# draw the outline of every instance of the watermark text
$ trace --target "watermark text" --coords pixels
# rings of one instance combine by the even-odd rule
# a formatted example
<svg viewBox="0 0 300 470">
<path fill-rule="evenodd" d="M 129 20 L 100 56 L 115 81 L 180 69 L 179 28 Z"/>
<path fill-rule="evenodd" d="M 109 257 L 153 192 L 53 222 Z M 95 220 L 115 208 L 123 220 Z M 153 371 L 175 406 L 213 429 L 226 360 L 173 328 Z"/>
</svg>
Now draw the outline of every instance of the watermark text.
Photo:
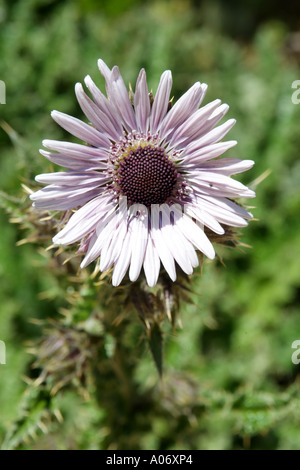
<svg viewBox="0 0 300 470">
<path fill-rule="evenodd" d="M 292 343 L 291 347 L 294 349 L 296 349 L 293 353 L 291 359 L 293 363 L 294 364 L 296 365 L 300 363 L 300 340 L 296 340 Z"/>
<path fill-rule="evenodd" d="M 292 93 L 291 99 L 293 104 L 300 104 L 300 80 L 294 80 L 291 86 L 293 89 L 297 89 Z"/>
<path fill-rule="evenodd" d="M 0 339 L 0 364 L 6 364 L 6 347 L 4 341 L 1 341 Z"/>
<path fill-rule="evenodd" d="M 6 85 L 4 81 L 2 80 L 0 80 L 0 104 L 6 104 Z"/>
</svg>

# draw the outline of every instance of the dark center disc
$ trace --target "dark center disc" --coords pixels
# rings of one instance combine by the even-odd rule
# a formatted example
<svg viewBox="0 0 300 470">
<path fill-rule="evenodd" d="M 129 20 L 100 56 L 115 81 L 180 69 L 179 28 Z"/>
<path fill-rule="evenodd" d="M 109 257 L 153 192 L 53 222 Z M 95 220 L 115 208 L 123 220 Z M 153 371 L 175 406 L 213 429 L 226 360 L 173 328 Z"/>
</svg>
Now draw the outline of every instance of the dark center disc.
<svg viewBox="0 0 300 470">
<path fill-rule="evenodd" d="M 118 175 L 118 183 L 123 195 L 125 195 L 130 203 L 142 204 L 148 207 L 152 204 L 163 204 L 171 196 L 177 181 L 177 172 L 175 168 L 175 164 L 169 160 L 163 148 L 159 147 L 153 147 L 150 145 L 143 147 L 139 147 L 128 154 L 120 164 Z"/>
</svg>

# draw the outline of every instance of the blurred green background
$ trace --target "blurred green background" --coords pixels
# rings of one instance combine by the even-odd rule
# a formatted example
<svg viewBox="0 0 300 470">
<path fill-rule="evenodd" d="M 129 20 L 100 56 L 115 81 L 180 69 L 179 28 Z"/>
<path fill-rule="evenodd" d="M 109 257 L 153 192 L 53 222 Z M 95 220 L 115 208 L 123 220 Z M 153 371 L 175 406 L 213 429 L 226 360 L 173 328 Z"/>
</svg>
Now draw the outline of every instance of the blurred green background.
<svg viewBox="0 0 300 470">
<path fill-rule="evenodd" d="M 0 185 L 1 189 L 0 238 L 0 339 L 6 342 L 6 365 L 0 365 L 0 442 L 17 429 L 27 377 L 33 377 L 31 356 L 27 351 L 27 343 L 39 337 L 41 328 L 29 319 L 57 318 L 59 309 L 65 306 L 64 293 L 58 281 L 52 278 L 43 251 L 30 244 L 15 246 L 25 235 L 19 227 L 10 223 L 7 211 L 22 196 L 21 183 L 29 184 L 37 173 L 50 171 L 50 164 L 37 153 L 43 138 L 63 139 L 70 138 L 50 119 L 50 110 L 55 109 L 83 118 L 74 96 L 74 84 L 89 74 L 100 87 L 104 85 L 97 68 L 97 59 L 101 57 L 109 66 L 119 65 L 125 81 L 134 85 L 139 69 L 145 66 L 149 85 L 155 91 L 161 72 L 171 68 L 173 75 L 173 93 L 176 99 L 197 80 L 209 84 L 205 103 L 219 97 L 230 105 L 228 116 L 238 120 L 229 136 L 240 143 L 227 155 L 256 160 L 256 166 L 242 177 L 243 183 L 257 185 L 254 214 L 257 219 L 242 231 L 242 241 L 252 246 L 243 252 L 227 249 L 222 251 L 225 267 L 216 260 L 204 265 L 202 276 L 196 275 L 193 281 L 193 304 L 185 304 L 181 311 L 183 329 L 166 336 L 164 391 L 159 387 L 157 374 L 148 351 L 144 350 L 134 374 L 138 390 L 151 394 L 155 406 L 144 409 L 141 403 L 131 411 L 132 419 L 123 422 L 121 431 L 107 425 L 108 410 L 97 406 L 94 399 L 87 400 L 70 387 L 57 394 L 55 404 L 62 412 L 63 422 L 51 420 L 46 435 L 33 423 L 40 407 L 35 406 L 31 418 L 15 440 L 11 439 L 8 447 L 27 449 L 246 449 L 300 449 L 300 431 L 299 365 L 292 363 L 292 343 L 300 338 L 300 159 L 300 104 L 292 104 L 292 83 L 300 78 L 300 3 L 295 1 L 286 2 L 284 12 L 280 1 L 225 1 L 65 0 L 0 1 L 0 79 L 6 83 L 6 104 L 0 104 Z M 121 417 L 124 411 L 112 402 L 115 413 Z M 139 339 L 131 337 L 131 349 L 137 348 Z M 47 299 L 42 298 L 47 289 Z"/>
</svg>

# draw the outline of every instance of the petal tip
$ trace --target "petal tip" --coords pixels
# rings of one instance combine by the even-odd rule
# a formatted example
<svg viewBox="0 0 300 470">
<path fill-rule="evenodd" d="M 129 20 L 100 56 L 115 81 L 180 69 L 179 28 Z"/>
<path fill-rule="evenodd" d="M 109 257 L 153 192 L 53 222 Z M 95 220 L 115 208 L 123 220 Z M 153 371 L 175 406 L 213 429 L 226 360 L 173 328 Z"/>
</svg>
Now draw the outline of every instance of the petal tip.
<svg viewBox="0 0 300 470">
<path fill-rule="evenodd" d="M 42 145 L 47 148 L 51 148 L 50 147 L 51 140 L 47 139 L 45 139 L 42 141 Z M 39 149 L 42 150 L 44 149 Z"/>
<path fill-rule="evenodd" d="M 58 235 L 57 235 L 53 237 L 52 240 L 53 244 L 58 245 L 62 244 L 60 241 L 60 237 L 59 239 Z"/>
</svg>

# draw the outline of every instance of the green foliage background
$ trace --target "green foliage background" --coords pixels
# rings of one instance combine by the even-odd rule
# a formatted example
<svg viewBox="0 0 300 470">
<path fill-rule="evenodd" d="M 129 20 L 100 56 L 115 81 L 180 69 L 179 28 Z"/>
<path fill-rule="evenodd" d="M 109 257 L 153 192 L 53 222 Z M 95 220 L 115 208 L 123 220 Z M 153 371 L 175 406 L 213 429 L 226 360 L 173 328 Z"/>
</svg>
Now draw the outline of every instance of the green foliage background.
<svg viewBox="0 0 300 470">
<path fill-rule="evenodd" d="M 0 365 L 0 440 L 5 448 L 30 449 L 300 449 L 299 366 L 292 363 L 292 342 L 300 338 L 300 216 L 300 135 L 299 128 L 300 106 L 292 103 L 292 82 L 300 78 L 299 36 L 292 34 L 299 29 L 299 5 L 291 1 L 282 21 L 279 3 L 262 2 L 208 1 L 68 0 L 20 0 L 0 3 L 0 79 L 6 83 L 6 105 L 0 105 L 2 128 L 0 132 L 0 198 L 3 209 L 0 213 L 0 339 L 6 342 L 6 365 Z M 42 390 L 27 390 L 26 377 L 35 378 L 32 356 L 27 352 L 27 343 L 40 337 L 42 328 L 30 319 L 59 318 L 61 309 L 66 307 L 65 292 L 70 293 L 75 287 L 49 270 L 49 259 L 42 248 L 31 244 L 15 246 L 24 235 L 19 227 L 9 223 L 9 217 L 15 215 L 18 197 L 22 198 L 21 183 L 32 184 L 35 174 L 49 171 L 50 165 L 38 153 L 43 138 L 63 139 L 68 137 L 49 117 L 50 110 L 55 109 L 83 118 L 73 92 L 74 84 L 89 73 L 99 86 L 104 86 L 96 66 L 99 56 L 110 66 L 119 65 L 125 80 L 134 86 L 139 69 L 145 66 L 150 88 L 156 89 L 160 74 L 167 68 L 173 71 L 175 99 L 197 80 L 209 84 L 205 103 L 218 97 L 230 105 L 229 116 L 238 120 L 229 137 L 240 142 L 230 155 L 256 160 L 256 166 L 243 177 L 243 182 L 257 184 L 254 214 L 257 219 L 243 230 L 242 241 L 252 246 L 243 253 L 231 249 L 221 250 L 226 267 L 217 261 L 206 263 L 192 280 L 193 304 L 184 304 L 181 309 L 182 330 L 166 331 L 163 387 L 159 382 L 149 351 L 140 344 L 141 331 L 136 325 L 126 339 L 126 353 L 139 357 L 134 373 L 135 393 L 129 410 L 112 398 L 105 402 L 92 393 L 89 399 L 70 386 L 63 389 L 52 399 Z M 92 289 L 86 282 L 79 311 L 90 312 L 96 307 Z M 117 377 L 107 377 L 106 393 L 119 386 Z M 108 335 L 104 342 L 107 358 L 111 354 L 113 338 Z"/>
</svg>

